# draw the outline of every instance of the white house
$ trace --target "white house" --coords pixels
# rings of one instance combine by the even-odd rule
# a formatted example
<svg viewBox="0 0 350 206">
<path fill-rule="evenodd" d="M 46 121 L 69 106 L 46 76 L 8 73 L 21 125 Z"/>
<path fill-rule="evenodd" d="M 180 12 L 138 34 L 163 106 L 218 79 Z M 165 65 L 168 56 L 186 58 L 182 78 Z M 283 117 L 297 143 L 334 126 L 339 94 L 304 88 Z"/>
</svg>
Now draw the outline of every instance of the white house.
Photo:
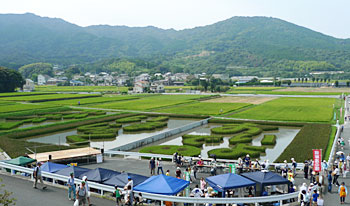
<svg viewBox="0 0 350 206">
<path fill-rule="evenodd" d="M 37 78 L 38 82 L 38 85 L 45 85 L 47 81 L 51 78 L 50 76 L 46 75 L 39 74 Z"/>
<path fill-rule="evenodd" d="M 23 91 L 26 92 L 30 92 L 34 91 L 35 87 L 35 86 L 34 82 L 30 79 L 26 79 L 26 82 L 24 86 L 23 87 Z"/>
<path fill-rule="evenodd" d="M 155 93 L 161 93 L 165 92 L 164 85 L 160 82 L 153 82 L 152 84 L 151 82 L 150 90 Z"/>
<path fill-rule="evenodd" d="M 147 87 L 149 87 L 149 83 L 146 81 L 138 81 L 134 83 L 134 85 L 133 92 L 136 93 L 142 93 L 146 92 Z"/>
</svg>

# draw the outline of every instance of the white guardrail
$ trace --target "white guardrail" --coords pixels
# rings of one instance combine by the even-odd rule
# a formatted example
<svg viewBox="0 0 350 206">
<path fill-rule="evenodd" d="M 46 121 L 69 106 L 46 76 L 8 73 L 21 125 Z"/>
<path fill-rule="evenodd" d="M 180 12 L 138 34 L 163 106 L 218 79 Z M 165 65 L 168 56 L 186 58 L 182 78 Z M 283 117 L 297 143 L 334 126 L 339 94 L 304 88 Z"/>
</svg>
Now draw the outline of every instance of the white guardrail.
<svg viewBox="0 0 350 206">
<path fill-rule="evenodd" d="M 143 197 L 144 198 L 153 200 L 157 200 L 161 202 L 161 205 L 164 205 L 164 201 L 186 203 L 190 203 L 195 205 L 198 204 L 204 204 L 208 203 L 215 204 L 221 204 L 244 203 L 252 203 L 259 206 L 259 203 L 272 202 L 279 202 L 281 206 L 284 200 L 288 200 L 293 198 L 297 198 L 299 193 L 297 192 L 287 194 L 270 196 L 259 197 L 239 198 L 203 198 L 187 197 L 183 197 L 163 195 L 148 193 L 141 192 Z M 11 170 L 11 174 L 14 174 L 14 171 L 16 171 L 29 174 L 33 180 L 32 173 L 33 175 L 33 168 L 28 168 L 14 165 L 3 162 L 0 162 L 0 167 L 3 169 L 7 169 Z M 99 190 L 102 196 L 105 192 L 114 192 L 114 187 L 89 181 L 89 187 Z M 42 177 L 48 178 L 52 179 L 52 184 L 56 184 L 55 182 L 57 179 L 66 183 L 69 177 L 52 173 L 42 172 Z M 74 179 L 77 184 L 80 184 L 82 180 L 78 179 Z"/>
</svg>

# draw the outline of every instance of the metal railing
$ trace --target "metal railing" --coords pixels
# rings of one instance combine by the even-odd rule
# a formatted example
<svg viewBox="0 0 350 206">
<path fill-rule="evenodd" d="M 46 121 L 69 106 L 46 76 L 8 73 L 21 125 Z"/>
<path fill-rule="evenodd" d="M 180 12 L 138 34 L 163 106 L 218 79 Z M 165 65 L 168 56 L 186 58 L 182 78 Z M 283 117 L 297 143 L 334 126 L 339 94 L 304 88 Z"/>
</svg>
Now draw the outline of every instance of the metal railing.
<svg viewBox="0 0 350 206">
<path fill-rule="evenodd" d="M 213 204 L 248 203 L 254 203 L 255 205 L 259 205 L 259 203 L 270 202 L 279 202 L 281 206 L 284 200 L 292 199 L 297 197 L 299 193 L 297 192 L 287 194 L 270 196 L 258 197 L 231 198 L 203 198 L 187 197 L 183 197 L 163 195 L 142 192 L 141 191 L 143 198 L 160 201 L 162 206 L 164 203 L 164 201 L 174 202 L 189 203 L 196 205 L 197 204 L 204 204 L 209 203 Z M 33 168 L 28 168 L 14 165 L 3 162 L 0 162 L 0 168 L 7 169 L 11 170 L 11 174 L 14 174 L 14 171 L 16 171 L 29 174 L 33 180 Z M 101 195 L 104 195 L 104 192 L 114 192 L 114 187 L 89 181 L 89 187 L 95 189 L 99 190 Z M 46 172 L 42 172 L 42 177 L 48 178 L 52 179 L 52 184 L 56 184 L 56 180 L 62 181 L 66 183 L 69 177 L 67 176 L 51 173 Z M 82 180 L 76 178 L 75 181 L 78 184 L 80 184 Z"/>
</svg>

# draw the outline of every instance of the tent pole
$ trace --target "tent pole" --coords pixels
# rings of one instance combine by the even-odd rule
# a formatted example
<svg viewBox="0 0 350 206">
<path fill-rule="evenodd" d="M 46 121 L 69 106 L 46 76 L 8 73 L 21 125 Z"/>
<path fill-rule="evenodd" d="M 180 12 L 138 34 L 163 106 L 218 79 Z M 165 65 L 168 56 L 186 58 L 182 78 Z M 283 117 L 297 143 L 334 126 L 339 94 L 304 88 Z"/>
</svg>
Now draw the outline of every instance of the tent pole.
<svg viewBox="0 0 350 206">
<path fill-rule="evenodd" d="M 164 206 L 164 203 L 162 199 L 161 202 L 161 206 Z"/>
</svg>

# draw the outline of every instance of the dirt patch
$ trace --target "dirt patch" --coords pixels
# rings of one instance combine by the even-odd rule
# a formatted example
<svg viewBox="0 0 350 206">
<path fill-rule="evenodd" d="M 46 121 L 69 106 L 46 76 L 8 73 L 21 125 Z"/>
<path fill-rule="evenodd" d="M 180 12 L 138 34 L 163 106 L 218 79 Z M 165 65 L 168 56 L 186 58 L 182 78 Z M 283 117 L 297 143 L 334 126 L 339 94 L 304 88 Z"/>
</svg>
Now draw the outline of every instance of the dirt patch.
<svg viewBox="0 0 350 206">
<path fill-rule="evenodd" d="M 289 91 L 300 92 L 349 92 L 350 90 L 349 88 L 342 88 L 324 87 L 318 88 L 300 87 L 288 87 L 290 88 L 286 88 L 275 90 L 273 91 L 281 91 L 285 92 Z"/>
<path fill-rule="evenodd" d="M 203 102 L 221 103 L 243 103 L 258 104 L 262 104 L 262 103 L 278 98 L 276 97 L 220 97 L 222 98 L 218 98 L 205 101 Z"/>
</svg>

